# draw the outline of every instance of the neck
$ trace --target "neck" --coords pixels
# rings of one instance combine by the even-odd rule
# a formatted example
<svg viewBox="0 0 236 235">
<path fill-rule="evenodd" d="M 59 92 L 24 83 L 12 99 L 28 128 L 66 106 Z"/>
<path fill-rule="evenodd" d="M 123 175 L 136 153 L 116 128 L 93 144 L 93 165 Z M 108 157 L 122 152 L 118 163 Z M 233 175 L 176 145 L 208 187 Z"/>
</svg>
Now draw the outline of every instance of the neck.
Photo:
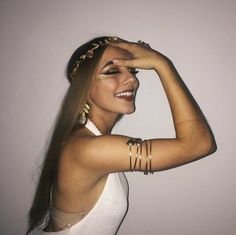
<svg viewBox="0 0 236 235">
<path fill-rule="evenodd" d="M 112 130 L 118 119 L 118 115 L 114 115 L 113 117 L 109 116 L 103 117 L 105 116 L 94 115 L 90 115 L 89 119 L 90 119 L 102 134 L 110 134 Z"/>
</svg>

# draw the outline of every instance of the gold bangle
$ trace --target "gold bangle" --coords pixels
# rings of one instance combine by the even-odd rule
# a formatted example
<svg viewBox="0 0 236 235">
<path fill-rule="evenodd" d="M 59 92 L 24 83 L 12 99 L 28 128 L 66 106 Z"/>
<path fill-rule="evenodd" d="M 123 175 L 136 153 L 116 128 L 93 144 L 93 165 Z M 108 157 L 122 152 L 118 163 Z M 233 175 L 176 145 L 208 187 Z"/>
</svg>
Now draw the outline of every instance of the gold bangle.
<svg viewBox="0 0 236 235">
<path fill-rule="evenodd" d="M 139 159 L 139 170 L 142 171 L 141 165 L 142 163 L 142 141 L 140 145 Z"/>
<path fill-rule="evenodd" d="M 147 175 L 148 173 L 148 142 L 149 141 L 145 140 L 146 154 L 146 160 L 144 174 Z"/>
<path fill-rule="evenodd" d="M 127 142 L 127 144 L 129 147 L 129 159 L 130 171 L 134 171 L 132 169 L 132 147 L 134 144 L 134 143 L 133 139 L 129 139 Z"/>
<path fill-rule="evenodd" d="M 137 145 L 136 152 L 134 165 L 133 169 L 136 170 L 136 167 L 138 156 L 140 145 L 139 141 L 136 145 Z"/>
<path fill-rule="evenodd" d="M 138 158 L 141 154 L 140 153 L 141 149 L 140 148 L 142 144 L 142 139 L 138 138 L 130 138 L 127 142 L 128 147 L 129 145 L 129 159 L 130 171 L 132 171 L 136 170 L 136 166 Z M 133 145 L 136 145 L 137 149 L 136 148 L 136 153 L 134 165 L 132 168 L 132 149 Z"/>
<path fill-rule="evenodd" d="M 133 169 L 136 170 L 136 167 L 137 161 L 140 156 L 141 147 L 142 143 L 142 139 L 138 138 L 134 139 L 134 144 L 136 144 L 136 148 L 137 146 L 136 151 L 135 161 Z"/>
<path fill-rule="evenodd" d="M 151 163 L 152 159 L 152 142 L 153 141 L 149 140 L 149 170 L 152 175 L 154 173 L 152 169 L 152 161 Z"/>
<path fill-rule="evenodd" d="M 129 140 L 128 138 L 127 144 L 129 147 L 129 161 L 130 171 L 137 171 L 136 166 L 137 168 L 138 160 L 139 162 L 139 171 L 141 171 L 143 171 L 146 176 L 148 173 L 153 174 L 154 172 L 152 169 L 152 141 L 150 140 L 151 139 L 142 141 L 142 139 L 138 138 L 130 138 Z M 133 158 L 132 152 L 132 148 L 135 144 L 136 148 L 136 150 L 135 154 L 134 165 L 132 162 L 132 156 Z M 144 169 L 142 170 L 142 160 L 144 161 Z M 145 153 L 143 157 L 143 154 L 143 146 L 145 149 Z M 142 159 L 144 156 L 147 159 Z M 144 144 L 145 146 L 142 145 Z"/>
</svg>

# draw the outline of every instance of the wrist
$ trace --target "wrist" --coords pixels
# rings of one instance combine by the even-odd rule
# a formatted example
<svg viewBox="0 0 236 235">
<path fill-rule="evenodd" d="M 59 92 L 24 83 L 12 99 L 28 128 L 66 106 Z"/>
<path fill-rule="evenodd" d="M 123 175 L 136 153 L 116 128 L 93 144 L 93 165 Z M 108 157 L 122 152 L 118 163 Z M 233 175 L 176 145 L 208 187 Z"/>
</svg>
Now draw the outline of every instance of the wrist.
<svg viewBox="0 0 236 235">
<path fill-rule="evenodd" d="M 164 73 L 168 73 L 174 70 L 174 66 L 171 60 L 166 57 L 164 58 L 163 59 L 158 61 L 154 64 L 154 68 L 153 68 L 155 71 L 156 72 L 159 74 L 162 73 L 160 74 Z"/>
</svg>

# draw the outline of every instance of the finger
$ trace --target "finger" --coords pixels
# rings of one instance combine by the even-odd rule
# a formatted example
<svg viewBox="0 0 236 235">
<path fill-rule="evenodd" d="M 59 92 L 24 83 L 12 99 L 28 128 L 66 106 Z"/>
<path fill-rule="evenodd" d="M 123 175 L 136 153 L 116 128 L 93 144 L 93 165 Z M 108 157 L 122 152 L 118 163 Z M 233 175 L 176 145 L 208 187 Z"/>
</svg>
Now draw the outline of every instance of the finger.
<svg viewBox="0 0 236 235">
<path fill-rule="evenodd" d="M 113 59 L 112 62 L 117 65 L 120 66 L 135 68 L 135 59 Z"/>
<path fill-rule="evenodd" d="M 130 50 L 134 43 L 129 42 L 124 40 L 116 42 L 113 43 L 110 43 L 109 45 L 120 48 L 126 50 Z"/>
</svg>

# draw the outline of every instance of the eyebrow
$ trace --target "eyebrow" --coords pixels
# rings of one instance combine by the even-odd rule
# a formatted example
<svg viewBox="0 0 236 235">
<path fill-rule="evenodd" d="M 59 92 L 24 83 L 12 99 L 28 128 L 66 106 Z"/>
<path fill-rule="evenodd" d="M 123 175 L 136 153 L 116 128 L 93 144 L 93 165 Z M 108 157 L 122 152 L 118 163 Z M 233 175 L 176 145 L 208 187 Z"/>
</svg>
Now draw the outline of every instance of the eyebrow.
<svg viewBox="0 0 236 235">
<path fill-rule="evenodd" d="M 113 63 L 112 59 L 111 61 L 109 61 L 101 68 L 103 69 L 107 66 L 113 64 Z"/>
</svg>

